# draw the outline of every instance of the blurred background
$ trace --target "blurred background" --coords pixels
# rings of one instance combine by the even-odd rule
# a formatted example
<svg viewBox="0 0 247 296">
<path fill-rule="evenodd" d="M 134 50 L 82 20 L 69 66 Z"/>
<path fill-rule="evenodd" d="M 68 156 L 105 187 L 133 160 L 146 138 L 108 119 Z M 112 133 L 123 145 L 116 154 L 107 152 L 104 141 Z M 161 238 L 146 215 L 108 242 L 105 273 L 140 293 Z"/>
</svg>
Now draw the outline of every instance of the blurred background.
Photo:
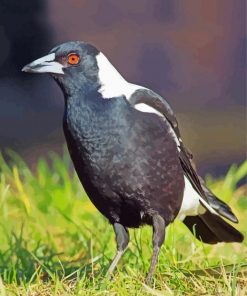
<svg viewBox="0 0 247 296">
<path fill-rule="evenodd" d="M 177 114 L 184 141 L 193 153 L 201 174 L 209 173 L 215 176 L 223 175 L 232 163 L 241 163 L 246 157 L 246 43 L 245 20 L 246 13 L 245 0 L 200 0 L 183 1 L 171 0 L 127 0 L 123 1 L 105 0 L 92 0 L 88 1 L 78 0 L 34 0 L 30 1 L 0 0 L 0 149 L 10 148 L 21 154 L 31 165 L 35 165 L 37 158 L 44 156 L 50 151 L 61 152 L 65 142 L 62 130 L 63 98 L 61 91 L 48 75 L 28 75 L 21 72 L 21 68 L 27 63 L 48 53 L 50 49 L 59 43 L 71 40 L 83 40 L 93 43 L 106 55 L 127 80 L 150 88 L 164 96 L 171 105 Z"/>
</svg>

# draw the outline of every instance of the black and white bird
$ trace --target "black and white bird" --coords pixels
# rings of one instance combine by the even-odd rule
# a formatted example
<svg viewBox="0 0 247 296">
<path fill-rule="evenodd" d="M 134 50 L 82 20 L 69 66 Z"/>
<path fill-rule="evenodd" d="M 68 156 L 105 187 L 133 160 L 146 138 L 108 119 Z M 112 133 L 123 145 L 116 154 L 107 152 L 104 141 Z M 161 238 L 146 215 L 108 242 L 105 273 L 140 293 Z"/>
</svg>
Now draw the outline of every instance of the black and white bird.
<svg viewBox="0 0 247 296">
<path fill-rule="evenodd" d="M 113 226 L 116 235 L 117 253 L 110 266 L 108 273 L 112 273 L 128 244 L 129 240 L 128 228 L 136 228 L 146 224 L 153 226 L 153 254 L 147 278 L 148 282 L 153 274 L 161 246 L 164 240 L 166 227 L 177 218 L 181 220 L 198 239 L 206 243 L 213 244 L 220 242 L 242 242 L 244 236 L 237 230 L 225 221 L 222 216 L 235 223 L 239 222 L 229 206 L 215 196 L 207 187 L 192 166 L 192 156 L 183 143 L 178 126 L 177 120 L 171 108 L 165 99 L 153 91 L 144 87 L 130 83 L 124 79 L 109 61 L 104 54 L 88 43 L 76 41 L 62 44 L 52 49 L 49 54 L 25 66 L 22 71 L 34 73 L 50 73 L 62 89 L 65 100 L 65 108 L 63 120 L 63 128 L 69 151 L 78 176 L 90 199 L 97 208 L 109 221 Z"/>
</svg>

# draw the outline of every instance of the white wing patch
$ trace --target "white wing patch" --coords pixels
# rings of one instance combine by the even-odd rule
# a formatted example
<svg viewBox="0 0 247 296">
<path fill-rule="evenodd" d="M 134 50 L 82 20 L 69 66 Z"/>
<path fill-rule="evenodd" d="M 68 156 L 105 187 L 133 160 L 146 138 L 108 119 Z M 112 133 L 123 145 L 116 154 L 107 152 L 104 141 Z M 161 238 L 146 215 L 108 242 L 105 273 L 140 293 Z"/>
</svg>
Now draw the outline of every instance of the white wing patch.
<svg viewBox="0 0 247 296">
<path fill-rule="evenodd" d="M 144 89 L 146 88 L 127 82 L 117 70 L 110 62 L 105 56 L 103 53 L 99 53 L 96 57 L 97 63 L 99 70 L 98 75 L 101 86 L 99 90 L 99 91 L 104 99 L 108 99 L 124 95 L 127 99 L 128 100 L 135 91 L 139 89 Z"/>
<path fill-rule="evenodd" d="M 154 108 L 144 103 L 140 103 L 138 104 L 137 104 L 133 107 L 136 109 L 142 112 L 153 113 L 154 113 L 162 117 L 164 117 L 163 114 L 158 111 Z"/>
<path fill-rule="evenodd" d="M 184 191 L 182 204 L 179 212 L 177 218 L 181 220 L 184 220 L 186 216 L 195 216 L 199 214 L 203 214 L 205 212 L 205 208 L 202 206 L 200 202 L 201 198 L 200 196 L 193 187 L 187 177 L 184 176 L 185 183 L 185 187 Z"/>
<path fill-rule="evenodd" d="M 134 106 L 134 108 L 142 112 L 153 113 L 158 115 L 163 118 L 165 118 L 164 115 L 154 108 L 144 103 L 139 103 Z M 180 150 L 179 146 L 180 144 L 179 140 L 172 127 L 170 126 L 169 132 L 175 141 L 177 145 L 179 152 Z"/>
<path fill-rule="evenodd" d="M 199 215 L 205 213 L 206 209 L 210 211 L 212 213 L 216 215 L 221 216 L 205 201 L 193 187 L 192 185 L 186 176 L 184 176 L 185 183 L 185 187 L 184 191 L 182 204 L 179 212 L 177 216 L 178 219 L 183 220 L 184 220 L 186 216 L 194 216 Z"/>
</svg>

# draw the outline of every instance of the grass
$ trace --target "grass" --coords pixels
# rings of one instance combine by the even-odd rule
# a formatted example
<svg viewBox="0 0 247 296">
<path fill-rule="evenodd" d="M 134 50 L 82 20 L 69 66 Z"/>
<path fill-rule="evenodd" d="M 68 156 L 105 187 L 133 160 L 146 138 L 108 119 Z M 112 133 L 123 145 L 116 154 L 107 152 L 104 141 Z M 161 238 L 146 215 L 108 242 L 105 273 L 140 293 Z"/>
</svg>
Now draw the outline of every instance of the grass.
<svg viewBox="0 0 247 296">
<path fill-rule="evenodd" d="M 149 287 L 144 284 L 144 278 L 149 266 L 149 262 L 151 255 L 151 228 L 147 227 L 130 231 L 131 239 L 129 247 L 119 265 L 117 271 L 112 279 L 105 278 L 105 274 L 116 249 L 113 230 L 106 220 L 94 207 L 86 196 L 72 167 L 67 152 L 61 157 L 52 153 L 47 160 L 39 159 L 34 173 L 15 153 L 8 151 L 8 165 L 1 155 L 0 160 L 0 295 L 188 295 L 247 295 L 247 239 L 241 244 L 221 244 L 210 246 L 197 241 L 181 222 L 177 221 L 168 228 L 166 242 L 162 248 L 153 282 Z M 246 185 L 242 185 L 247 175 L 247 161 L 239 166 L 233 165 L 225 177 L 216 181 L 207 176 L 207 184 L 217 195 L 230 204 L 239 218 L 240 222 L 237 228 L 247 236 L 246 218 L 247 210 L 247 202 Z"/>
</svg>

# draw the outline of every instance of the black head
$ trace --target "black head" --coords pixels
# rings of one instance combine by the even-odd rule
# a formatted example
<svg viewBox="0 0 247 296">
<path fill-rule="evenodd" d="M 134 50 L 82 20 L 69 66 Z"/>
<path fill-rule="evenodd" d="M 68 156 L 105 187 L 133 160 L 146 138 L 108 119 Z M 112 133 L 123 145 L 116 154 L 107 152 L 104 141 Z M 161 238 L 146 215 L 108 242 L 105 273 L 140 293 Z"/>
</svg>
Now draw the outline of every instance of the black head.
<svg viewBox="0 0 247 296">
<path fill-rule="evenodd" d="M 32 62 L 24 67 L 22 71 L 26 72 L 35 73 L 50 73 L 63 89 L 66 95 L 74 92 L 78 90 L 78 89 L 83 90 L 83 88 L 87 88 L 87 92 L 91 88 L 97 88 L 98 74 L 98 67 L 96 57 L 100 52 L 93 46 L 85 42 L 75 41 L 64 43 L 52 49 L 49 54 L 43 57 Z"/>
</svg>

